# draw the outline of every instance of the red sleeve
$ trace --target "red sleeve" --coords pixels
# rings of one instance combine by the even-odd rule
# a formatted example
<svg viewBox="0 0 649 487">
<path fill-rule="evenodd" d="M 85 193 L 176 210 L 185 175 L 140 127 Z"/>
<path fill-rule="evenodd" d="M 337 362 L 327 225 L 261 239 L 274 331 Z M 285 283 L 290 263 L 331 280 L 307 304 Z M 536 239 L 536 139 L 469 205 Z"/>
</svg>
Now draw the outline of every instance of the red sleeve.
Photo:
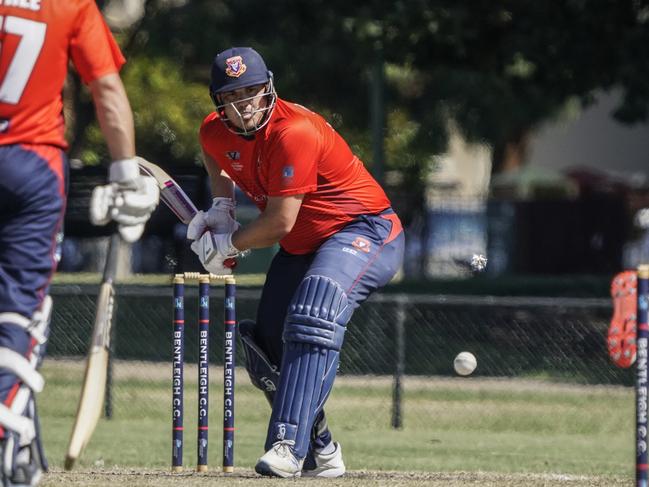
<svg viewBox="0 0 649 487">
<path fill-rule="evenodd" d="M 269 161 L 268 196 L 285 196 L 309 193 L 317 189 L 317 174 L 321 143 L 320 137 L 316 129 L 306 119 L 298 122 L 293 121 L 279 131 L 275 139 L 271 141 L 271 148 L 269 152 Z"/>
<path fill-rule="evenodd" d="M 125 60 L 120 50 L 94 1 L 87 1 L 80 9 L 75 30 L 71 38 L 70 47 L 71 58 L 84 83 L 89 83 L 105 75 L 118 72 Z"/>
<path fill-rule="evenodd" d="M 218 134 L 215 133 L 217 125 L 214 123 L 221 123 L 217 120 L 217 116 L 216 112 L 212 112 L 204 118 L 199 130 L 199 142 L 203 151 L 212 159 L 220 165 L 218 155 L 219 151 L 217 147 L 219 139 Z"/>
</svg>

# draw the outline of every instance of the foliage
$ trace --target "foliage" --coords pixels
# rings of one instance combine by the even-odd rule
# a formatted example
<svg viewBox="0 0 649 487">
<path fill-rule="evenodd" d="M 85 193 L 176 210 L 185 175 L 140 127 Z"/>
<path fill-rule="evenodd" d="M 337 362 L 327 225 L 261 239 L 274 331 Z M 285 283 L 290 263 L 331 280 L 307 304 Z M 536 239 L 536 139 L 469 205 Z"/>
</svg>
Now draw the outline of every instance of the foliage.
<svg viewBox="0 0 649 487">
<path fill-rule="evenodd" d="M 129 89 L 129 97 L 133 107 L 135 125 L 138 146 L 142 155 L 156 161 L 198 161 L 200 152 L 197 135 L 200 122 L 212 109 L 211 101 L 203 84 L 186 80 L 170 58 L 154 58 L 138 57 L 130 68 L 125 71 L 124 81 Z"/>
<path fill-rule="evenodd" d="M 489 143 L 495 148 L 519 139 L 542 122 L 559 115 L 565 104 L 577 100 L 583 107 L 593 102 L 596 92 L 621 86 L 624 100 L 614 115 L 627 124 L 647 119 L 649 103 L 649 60 L 641 54 L 649 39 L 649 2 L 637 0 L 572 0 L 564 2 L 541 2 L 530 0 L 491 2 L 483 0 L 467 3 L 444 0 L 373 0 L 360 4 L 344 0 L 284 0 L 266 3 L 256 0 L 194 0 L 190 2 L 146 1 L 146 15 L 129 35 L 125 80 L 137 116 L 138 148 L 145 155 L 178 163 L 192 163 L 197 155 L 196 131 L 203 116 L 211 109 L 206 93 L 210 63 L 215 53 L 232 45 L 249 45 L 261 52 L 274 72 L 279 95 L 322 112 L 371 166 L 371 139 L 369 135 L 369 82 L 377 59 L 385 59 L 387 112 L 385 134 L 387 168 L 402 171 L 405 187 L 421 186 L 431 155 L 445 150 L 448 119 L 452 119 L 469 140 Z M 89 130 L 84 148 L 99 152 L 99 134 Z"/>
<path fill-rule="evenodd" d="M 136 133 L 136 144 L 139 154 L 154 161 L 162 163 L 199 163 L 200 149 L 197 136 L 199 123 L 211 109 L 211 102 L 205 88 L 202 84 L 185 80 L 171 58 L 154 58 L 138 57 L 129 62 L 123 73 L 123 80 L 127 89 L 133 113 Z M 109 157 L 98 124 L 94 121 L 86 126 L 84 134 L 85 141 L 78 155 L 86 164 L 97 164 Z"/>
<path fill-rule="evenodd" d="M 434 152 L 441 146 L 435 138 L 440 128 L 439 120 L 451 118 L 469 140 L 490 143 L 497 157 L 505 144 L 519 142 L 540 123 L 558 116 L 566 103 L 577 99 L 582 106 L 592 103 L 594 93 L 620 86 L 625 98 L 615 114 L 627 123 L 645 119 L 648 99 L 645 80 L 647 63 L 638 53 L 647 34 L 642 4 L 628 1 L 584 1 L 564 2 L 472 2 L 468 4 L 453 2 L 402 1 L 393 3 L 382 15 L 382 40 L 387 60 L 417 75 L 414 89 L 406 83 L 399 84 L 397 92 L 402 104 L 422 127 L 413 144 Z M 356 19 L 361 31 L 363 20 Z"/>
</svg>

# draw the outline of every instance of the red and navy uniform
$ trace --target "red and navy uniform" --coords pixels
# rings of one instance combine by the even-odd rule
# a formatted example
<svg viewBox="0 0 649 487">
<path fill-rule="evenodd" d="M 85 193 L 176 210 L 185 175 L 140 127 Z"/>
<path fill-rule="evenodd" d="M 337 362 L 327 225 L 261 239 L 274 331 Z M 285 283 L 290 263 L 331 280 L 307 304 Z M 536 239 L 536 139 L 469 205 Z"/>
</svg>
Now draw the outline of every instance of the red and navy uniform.
<svg viewBox="0 0 649 487">
<path fill-rule="evenodd" d="M 66 165 L 62 92 L 70 59 L 84 82 L 88 83 L 105 75 L 117 72 L 125 61 L 93 0 L 29 0 L 25 1 L 5 1 L 0 4 L 0 160 L 0 216 L 0 313 L 12 312 L 30 318 L 46 293 L 54 266 L 55 237 L 61 226 L 65 205 L 65 169 Z"/>
<path fill-rule="evenodd" d="M 28 0 L 23 2 L 15 1 L 0 2 L 0 15 L 2 19 L 0 61 L 0 146 L 19 143 L 51 145 L 65 149 L 62 90 L 66 77 L 70 59 L 85 84 L 106 75 L 117 72 L 125 61 L 98 9 L 94 0 Z M 33 9 L 13 6 L 18 4 L 32 5 Z"/>
<path fill-rule="evenodd" d="M 280 365 L 283 350 L 282 333 L 286 310 L 300 282 L 309 275 L 323 275 L 335 280 L 346 290 L 352 308 L 356 308 L 369 294 L 389 281 L 400 267 L 403 256 L 404 237 L 400 221 L 392 210 L 388 197 L 340 135 L 319 115 L 301 106 L 278 98 L 268 124 L 252 137 L 243 137 L 230 132 L 215 111 L 205 118 L 200 130 L 200 140 L 203 149 L 256 204 L 263 212 L 268 198 L 304 194 L 303 202 L 294 227 L 280 242 L 281 249 L 275 257 L 269 270 L 258 310 L 256 333 L 272 363 Z"/>
<path fill-rule="evenodd" d="M 404 247 L 404 236 L 400 221 L 391 208 L 389 199 L 342 138 L 323 118 L 301 106 L 278 99 L 267 124 L 252 136 L 244 137 L 232 133 L 215 112 L 205 118 L 200 130 L 200 139 L 203 151 L 264 211 L 269 197 L 304 195 L 295 226 L 280 242 L 280 249 L 271 263 L 257 311 L 257 322 L 254 328 L 254 340 L 265 353 L 271 364 L 282 370 L 284 353 L 294 366 L 292 354 L 286 351 L 283 336 L 289 305 L 303 293 L 303 286 L 311 279 L 330 280 L 345 291 L 348 306 L 343 318 L 339 316 L 339 325 L 345 326 L 356 308 L 374 291 L 388 283 L 402 265 Z M 322 448 L 330 443 L 331 435 L 321 410 L 299 425 L 299 431 L 310 431 L 317 422 L 307 448 Z M 278 397 L 288 394 L 285 382 L 280 378 L 266 445 L 267 450 L 275 439 L 274 416 L 283 414 L 285 406 L 278 403 Z M 306 399 L 297 392 L 291 403 L 299 407 Z M 300 441 L 298 454 L 304 457 L 307 447 Z M 287 381 L 304 379 L 291 376 Z"/>
<path fill-rule="evenodd" d="M 65 181 L 66 165 L 62 92 L 69 62 L 73 64 L 84 82 L 88 83 L 105 75 L 118 72 L 124 59 L 93 0 L 4 0 L 0 5 L 0 330 L 0 345 L 27 355 L 32 345 L 28 335 L 14 323 L 32 317 L 47 293 L 51 277 L 55 269 L 56 234 L 60 231 L 65 209 Z M 0 377 L 0 399 L 6 403 L 11 400 L 11 392 L 7 393 L 5 376 Z"/>
<path fill-rule="evenodd" d="M 315 251 L 326 239 L 340 230 L 360 215 L 377 214 L 390 207 L 390 202 L 383 190 L 366 169 L 362 161 L 352 153 L 346 142 L 322 117 L 299 105 L 278 99 L 269 123 L 250 140 L 230 132 L 219 119 L 216 111 L 205 118 L 200 131 L 200 139 L 204 150 L 256 204 L 263 211 L 268 198 L 305 194 L 299 216 L 292 231 L 279 242 L 282 248 L 292 254 L 307 254 Z"/>
</svg>

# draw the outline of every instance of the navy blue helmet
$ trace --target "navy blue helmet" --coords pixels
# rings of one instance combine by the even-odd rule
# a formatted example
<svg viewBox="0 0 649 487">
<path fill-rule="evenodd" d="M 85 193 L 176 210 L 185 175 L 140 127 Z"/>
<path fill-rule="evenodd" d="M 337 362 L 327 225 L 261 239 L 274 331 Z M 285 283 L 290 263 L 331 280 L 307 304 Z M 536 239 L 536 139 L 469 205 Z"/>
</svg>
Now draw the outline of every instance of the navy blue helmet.
<svg viewBox="0 0 649 487">
<path fill-rule="evenodd" d="M 217 54 L 214 59 L 211 71 L 211 79 L 209 89 L 211 97 L 222 120 L 229 129 L 239 134 L 248 135 L 262 128 L 268 121 L 275 105 L 276 95 L 273 84 L 273 76 L 260 54 L 250 47 L 233 47 Z M 266 106 L 258 111 L 264 111 L 264 116 L 259 124 L 252 129 L 243 129 L 232 123 L 225 114 L 225 107 L 220 98 L 221 94 L 256 85 L 266 85 L 265 92 L 260 96 L 267 97 Z"/>
<path fill-rule="evenodd" d="M 210 92 L 216 94 L 231 91 L 245 87 L 268 83 L 272 78 L 272 73 L 268 70 L 264 61 L 260 54 L 253 49 L 248 47 L 233 47 L 218 54 L 214 59 L 212 66 L 211 73 Z"/>
</svg>

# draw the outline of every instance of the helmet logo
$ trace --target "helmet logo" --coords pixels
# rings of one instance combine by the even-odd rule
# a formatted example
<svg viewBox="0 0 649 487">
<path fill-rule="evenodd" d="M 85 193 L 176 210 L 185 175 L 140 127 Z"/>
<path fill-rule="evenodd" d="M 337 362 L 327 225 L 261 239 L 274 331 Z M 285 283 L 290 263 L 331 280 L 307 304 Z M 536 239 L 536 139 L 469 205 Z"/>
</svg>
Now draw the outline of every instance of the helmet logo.
<svg viewBox="0 0 649 487">
<path fill-rule="evenodd" d="M 225 60 L 226 66 L 225 73 L 231 77 L 237 78 L 246 72 L 247 68 L 246 63 L 245 65 L 241 56 L 235 56 L 229 58 Z"/>
</svg>

